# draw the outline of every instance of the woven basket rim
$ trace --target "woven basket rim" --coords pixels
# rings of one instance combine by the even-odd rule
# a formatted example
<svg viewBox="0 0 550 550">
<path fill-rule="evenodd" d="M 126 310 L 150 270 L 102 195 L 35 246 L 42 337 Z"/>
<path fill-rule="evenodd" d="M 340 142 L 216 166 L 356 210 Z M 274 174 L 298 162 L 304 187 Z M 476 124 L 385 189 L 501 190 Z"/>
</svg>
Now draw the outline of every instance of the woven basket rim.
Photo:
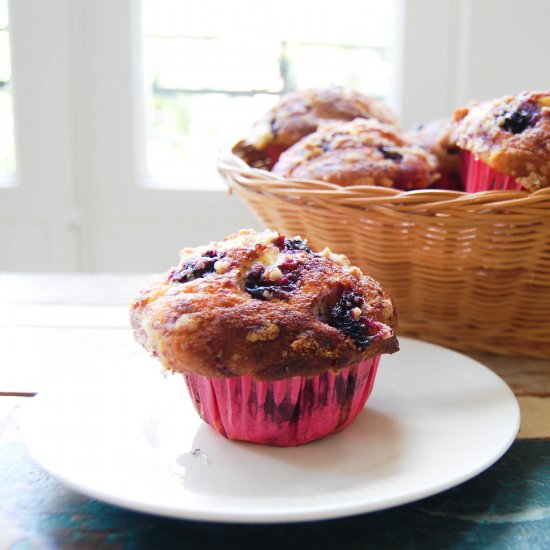
<svg viewBox="0 0 550 550">
<path fill-rule="evenodd" d="M 229 188 L 240 187 L 247 191 L 287 201 L 305 200 L 307 202 L 316 202 L 328 200 L 334 205 L 351 207 L 382 206 L 400 207 L 409 210 L 459 210 L 489 212 L 513 211 L 517 209 L 528 210 L 534 214 L 539 213 L 548 216 L 550 211 L 550 188 L 544 188 L 533 192 L 508 190 L 495 190 L 470 193 L 459 191 L 431 189 L 404 191 L 377 186 L 362 185 L 343 187 L 332 183 L 315 180 L 284 178 L 263 169 L 251 167 L 232 152 L 224 152 L 219 156 L 217 167 Z"/>
</svg>

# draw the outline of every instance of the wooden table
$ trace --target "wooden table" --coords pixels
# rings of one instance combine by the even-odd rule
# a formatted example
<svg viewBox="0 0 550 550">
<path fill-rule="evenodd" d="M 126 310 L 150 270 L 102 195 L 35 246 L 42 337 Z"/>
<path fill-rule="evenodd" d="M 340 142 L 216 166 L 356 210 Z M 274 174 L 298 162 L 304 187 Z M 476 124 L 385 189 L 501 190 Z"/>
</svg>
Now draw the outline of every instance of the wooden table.
<svg viewBox="0 0 550 550">
<path fill-rule="evenodd" d="M 496 371 L 511 387 L 518 398 L 522 413 L 521 431 L 511 449 L 490 469 L 458 487 L 415 503 L 384 511 L 337 520 L 281 525 L 232 525 L 167 519 L 121 509 L 86 497 L 66 488 L 49 476 L 29 458 L 20 433 L 21 412 L 27 402 L 50 380 L 75 369 L 85 370 L 91 364 L 136 351 L 128 325 L 127 303 L 146 275 L 86 275 L 0 274 L 0 549 L 106 548 L 275 548 L 423 548 L 429 545 L 439 548 L 550 548 L 550 361 L 476 354 L 472 356 Z"/>
</svg>

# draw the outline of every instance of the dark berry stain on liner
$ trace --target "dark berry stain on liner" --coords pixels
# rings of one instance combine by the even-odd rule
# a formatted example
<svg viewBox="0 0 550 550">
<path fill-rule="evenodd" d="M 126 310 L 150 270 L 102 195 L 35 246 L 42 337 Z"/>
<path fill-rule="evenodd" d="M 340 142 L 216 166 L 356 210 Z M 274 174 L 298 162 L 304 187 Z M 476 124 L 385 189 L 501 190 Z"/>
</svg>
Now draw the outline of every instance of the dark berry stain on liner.
<svg viewBox="0 0 550 550">
<path fill-rule="evenodd" d="M 327 371 L 318 376 L 318 383 L 316 388 L 311 379 L 305 381 L 301 389 L 298 403 L 294 401 L 287 394 L 281 403 L 276 402 L 272 387 L 268 386 L 263 405 L 263 413 L 277 424 L 288 422 L 295 424 L 299 422 L 301 416 L 300 411 L 306 410 L 310 412 L 319 407 L 326 407 L 332 404 L 341 407 L 338 426 L 344 424 L 349 418 L 358 381 L 356 375 L 351 374 L 345 379 L 341 374 L 333 378 L 333 389 L 329 380 L 332 376 Z M 256 415 L 258 411 L 257 396 L 253 388 L 246 406 L 249 414 Z M 238 401 L 242 401 L 242 395 L 239 387 L 234 398 Z"/>
<path fill-rule="evenodd" d="M 363 349 L 370 345 L 375 338 L 369 334 L 370 322 L 365 316 L 354 317 L 353 312 L 354 308 L 360 308 L 364 303 L 364 299 L 360 296 L 350 291 L 345 291 L 338 301 L 333 307 L 330 312 L 329 324 L 335 328 L 339 329 L 353 340 L 360 349 Z"/>
<path fill-rule="evenodd" d="M 385 146 L 382 146 L 377 149 L 381 152 L 385 159 L 391 160 L 395 160 L 397 161 L 402 160 L 403 156 L 401 153 Z"/>
<path fill-rule="evenodd" d="M 522 133 L 531 123 L 533 117 L 528 112 L 522 109 L 518 109 L 504 114 L 503 116 L 504 120 L 502 127 L 506 130 L 514 134 Z"/>
<path fill-rule="evenodd" d="M 341 401 L 341 406 L 340 415 L 339 419 L 338 426 L 341 426 L 349 419 L 353 402 L 353 398 L 355 394 L 358 382 L 356 373 L 352 374 L 350 373 L 348 377 L 346 382 L 345 393 Z"/>
<path fill-rule="evenodd" d="M 214 266 L 217 261 L 223 258 L 225 254 L 210 250 L 200 257 L 186 262 L 181 268 L 177 270 L 169 277 L 172 282 L 185 283 L 203 277 L 206 275 L 214 272 Z"/>
</svg>

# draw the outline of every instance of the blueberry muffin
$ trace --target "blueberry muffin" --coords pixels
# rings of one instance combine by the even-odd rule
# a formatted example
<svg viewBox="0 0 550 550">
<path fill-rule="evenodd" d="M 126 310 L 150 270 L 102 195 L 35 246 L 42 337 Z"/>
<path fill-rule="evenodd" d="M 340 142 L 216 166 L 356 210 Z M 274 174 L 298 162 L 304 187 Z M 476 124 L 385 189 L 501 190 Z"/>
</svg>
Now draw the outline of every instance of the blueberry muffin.
<svg viewBox="0 0 550 550">
<path fill-rule="evenodd" d="M 326 249 L 314 254 L 300 238 L 287 238 L 277 232 L 244 230 L 220 242 L 182 251 L 180 264 L 148 282 L 131 303 L 131 321 L 136 339 L 159 360 L 165 369 L 184 375 L 199 415 L 221 434 L 229 438 L 283 446 L 303 444 L 343 428 L 360 412 L 372 388 L 380 354 L 397 352 L 398 344 L 395 333 L 397 318 L 392 301 L 377 282 L 365 275 L 345 258 Z"/>
<path fill-rule="evenodd" d="M 436 188 L 460 190 L 462 188 L 460 174 L 459 149 L 453 139 L 452 131 L 453 127 L 453 122 L 449 119 L 438 119 L 422 125 L 418 125 L 405 134 L 407 139 L 414 145 L 423 148 L 434 156 L 437 162 L 436 170 L 439 175 L 438 179 L 430 186 Z"/>
<path fill-rule="evenodd" d="M 536 92 L 528 91 L 482 103 L 473 104 L 468 107 L 455 111 L 454 116 L 455 125 L 454 138 L 462 152 L 467 190 L 472 192 L 491 189 L 506 189 L 523 188 L 533 191 L 550 185 L 550 92 Z"/>
<path fill-rule="evenodd" d="M 418 146 L 413 146 L 405 136 L 399 133 L 393 128 L 373 120 L 356 119 L 350 122 L 325 124 L 317 131 L 304 138 L 282 154 L 272 171 L 280 176 L 296 179 L 305 179 L 325 181 L 344 186 L 355 185 L 375 185 L 406 190 L 426 188 L 437 179 L 436 160 L 434 156 Z"/>
<path fill-rule="evenodd" d="M 349 121 L 358 118 L 368 119 L 373 118 L 387 124 L 397 126 L 397 118 L 390 108 L 383 102 L 352 89 L 334 85 L 326 88 L 310 89 L 292 92 L 283 96 L 278 104 L 273 107 L 265 116 L 254 124 L 250 137 L 236 145 L 233 151 L 253 166 L 271 168 L 281 153 L 305 136 L 317 130 L 321 123 L 338 120 Z"/>
</svg>

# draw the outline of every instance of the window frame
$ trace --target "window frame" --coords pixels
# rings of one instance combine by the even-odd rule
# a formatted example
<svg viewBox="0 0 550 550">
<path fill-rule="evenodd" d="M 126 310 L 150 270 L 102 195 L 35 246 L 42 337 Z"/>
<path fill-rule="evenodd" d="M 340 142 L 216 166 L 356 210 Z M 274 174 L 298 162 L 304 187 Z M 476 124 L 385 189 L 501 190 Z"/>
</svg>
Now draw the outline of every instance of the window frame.
<svg viewBox="0 0 550 550">
<path fill-rule="evenodd" d="M 30 0 L 9 0 L 9 31 L 12 75 L 11 86 L 14 114 L 14 130 L 16 146 L 16 164 L 14 176 L 8 179 L 9 186 L 0 188 L 0 269 L 17 270 L 77 270 L 79 252 L 76 199 L 74 185 L 74 164 L 75 148 L 72 140 L 73 128 L 72 112 L 66 108 L 72 102 L 70 77 L 67 70 L 70 60 L 67 27 L 70 23 L 66 2 L 59 0 L 53 0 L 47 3 Z M 36 47 L 40 47 L 40 56 L 36 54 Z"/>
</svg>

